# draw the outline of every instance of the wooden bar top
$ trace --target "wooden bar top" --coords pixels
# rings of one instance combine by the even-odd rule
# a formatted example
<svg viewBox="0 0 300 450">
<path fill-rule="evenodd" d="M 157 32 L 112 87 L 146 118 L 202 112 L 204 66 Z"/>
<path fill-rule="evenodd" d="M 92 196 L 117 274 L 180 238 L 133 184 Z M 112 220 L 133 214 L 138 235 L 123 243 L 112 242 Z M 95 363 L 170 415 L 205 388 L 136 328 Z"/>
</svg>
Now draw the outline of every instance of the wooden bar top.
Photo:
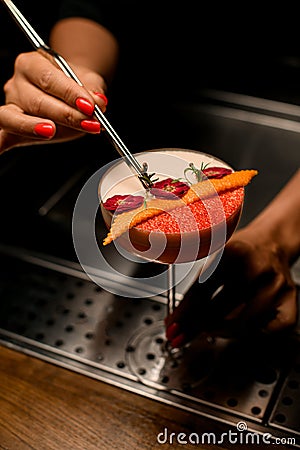
<svg viewBox="0 0 300 450">
<path fill-rule="evenodd" d="M 193 449 L 230 448 L 223 446 L 183 443 L 186 439 L 183 434 L 179 436 L 179 442 L 169 436 L 172 432 L 177 437 L 181 432 L 189 436 L 193 433 L 215 432 L 221 434 L 221 425 L 199 416 L 138 395 L 43 361 L 0 345 L 0 450 L 110 450 L 114 449 L 127 450 L 143 450 L 164 448 L 177 449 Z M 164 443 L 165 435 L 160 435 L 166 428 L 168 431 L 168 441 Z M 238 444 L 233 446 L 236 449 L 240 448 Z"/>
</svg>

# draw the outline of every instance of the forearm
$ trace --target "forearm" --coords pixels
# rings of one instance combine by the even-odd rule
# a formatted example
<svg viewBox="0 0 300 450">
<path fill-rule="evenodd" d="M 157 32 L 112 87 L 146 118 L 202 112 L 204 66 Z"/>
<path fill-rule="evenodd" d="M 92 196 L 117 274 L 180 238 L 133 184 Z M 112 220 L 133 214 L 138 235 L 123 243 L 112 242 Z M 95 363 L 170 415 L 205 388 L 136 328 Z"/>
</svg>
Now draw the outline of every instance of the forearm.
<svg viewBox="0 0 300 450">
<path fill-rule="evenodd" d="M 265 237 L 267 233 L 271 239 L 277 242 L 279 246 L 289 258 L 292 263 L 300 254 L 300 168 L 293 177 L 273 200 L 253 221 L 249 226 L 257 231 L 258 235 L 262 233 Z"/>
<path fill-rule="evenodd" d="M 50 37 L 50 45 L 71 63 L 80 66 L 87 68 L 100 74 L 106 81 L 110 81 L 114 73 L 118 58 L 118 44 L 116 39 L 108 30 L 97 23 L 88 19 L 75 17 L 61 20 L 53 27 Z"/>
</svg>

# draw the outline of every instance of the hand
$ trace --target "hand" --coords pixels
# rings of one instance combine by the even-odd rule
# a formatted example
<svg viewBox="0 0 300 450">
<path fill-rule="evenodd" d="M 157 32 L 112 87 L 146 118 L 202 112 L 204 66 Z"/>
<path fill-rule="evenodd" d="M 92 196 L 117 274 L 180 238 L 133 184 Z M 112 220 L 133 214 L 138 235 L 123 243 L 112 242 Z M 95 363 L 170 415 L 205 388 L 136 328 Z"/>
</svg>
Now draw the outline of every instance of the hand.
<svg viewBox="0 0 300 450">
<path fill-rule="evenodd" d="M 195 282 L 171 316 L 166 318 L 166 334 L 173 347 L 180 347 L 201 333 L 212 335 L 239 335 L 262 330 L 269 332 L 277 332 L 291 329 L 297 322 L 297 291 L 291 276 L 288 258 L 278 246 L 275 241 L 254 226 L 249 225 L 233 235 L 225 247 L 223 255 L 219 266 L 209 280 L 202 284 Z M 217 293 L 217 289 L 220 285 L 224 287 Z M 217 294 L 211 299 L 214 293 Z"/>
<path fill-rule="evenodd" d="M 0 107 L 0 153 L 16 146 L 45 142 L 50 140 L 50 142 L 74 139 L 80 136 L 85 132 L 100 133 L 99 123 L 92 116 L 95 103 L 105 112 L 107 101 L 104 94 L 105 83 L 102 77 L 96 73 L 82 67 L 71 67 L 85 86 L 85 88 L 80 86 L 73 80 L 69 78 L 56 66 L 37 51 L 21 54 L 16 58 L 14 74 L 4 86 L 5 98 L 5 105 Z"/>
</svg>

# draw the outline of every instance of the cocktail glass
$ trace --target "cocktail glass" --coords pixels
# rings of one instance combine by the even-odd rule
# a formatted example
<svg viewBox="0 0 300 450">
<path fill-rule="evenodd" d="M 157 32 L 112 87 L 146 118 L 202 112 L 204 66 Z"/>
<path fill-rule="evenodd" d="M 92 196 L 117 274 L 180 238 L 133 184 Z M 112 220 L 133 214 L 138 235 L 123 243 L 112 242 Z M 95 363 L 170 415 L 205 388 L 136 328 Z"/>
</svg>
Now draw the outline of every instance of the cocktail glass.
<svg viewBox="0 0 300 450">
<path fill-rule="evenodd" d="M 149 227 L 137 224 L 113 242 L 122 255 L 133 255 L 145 260 L 166 265 L 166 286 L 165 291 L 167 308 L 166 315 L 171 314 L 176 306 L 176 265 L 185 265 L 188 275 L 193 264 L 197 264 L 200 276 L 199 281 L 203 282 L 211 273 L 219 260 L 225 244 L 237 227 L 243 206 L 244 190 L 240 188 L 239 199 L 229 211 L 225 211 L 223 202 L 217 193 L 201 200 L 202 210 L 196 213 L 183 203 L 177 209 L 165 211 L 164 216 L 168 226 L 172 223 L 175 227 L 163 231 Z M 165 337 L 165 329 L 164 320 L 146 326 L 135 332 L 128 343 L 127 362 L 131 371 L 143 383 L 159 389 L 172 389 L 187 384 L 195 383 L 195 370 L 191 378 L 189 373 L 195 349 L 190 346 L 180 350 L 171 348 Z M 188 168 L 219 167 L 233 170 L 227 163 L 209 154 L 194 150 L 165 148 L 143 152 L 134 155 L 141 164 L 146 162 L 150 171 L 160 180 L 171 178 L 175 180 L 186 178 L 189 183 L 196 183 L 195 172 Z M 154 191 L 150 193 L 142 189 L 139 180 L 132 173 L 124 161 L 120 160 L 103 175 L 99 185 L 99 194 L 104 222 L 109 229 L 113 219 L 113 213 L 104 208 L 105 201 L 115 195 L 126 195 L 143 196 L 146 202 L 151 199 Z M 197 368 L 197 377 L 202 378 L 208 363 L 203 359 L 201 369 Z M 196 350 L 207 356 L 207 341 Z"/>
</svg>

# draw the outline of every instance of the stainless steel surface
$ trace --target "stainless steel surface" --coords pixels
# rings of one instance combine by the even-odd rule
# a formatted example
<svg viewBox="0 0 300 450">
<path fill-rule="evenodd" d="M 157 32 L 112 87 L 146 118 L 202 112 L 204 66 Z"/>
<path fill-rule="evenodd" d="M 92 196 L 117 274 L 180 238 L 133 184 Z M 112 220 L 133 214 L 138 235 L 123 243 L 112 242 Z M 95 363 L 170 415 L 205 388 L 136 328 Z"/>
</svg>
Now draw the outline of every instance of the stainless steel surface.
<svg viewBox="0 0 300 450">
<path fill-rule="evenodd" d="M 266 336 L 250 336 L 248 341 L 221 340 L 195 341 L 186 356 L 184 373 L 173 360 L 164 371 L 160 371 L 159 346 L 164 338 L 162 333 L 156 341 L 150 342 L 150 352 L 140 354 L 134 346 L 137 334 L 162 320 L 166 311 L 166 297 L 153 295 L 147 298 L 131 298 L 138 292 L 150 293 L 151 286 L 139 283 L 123 286 L 125 298 L 110 294 L 106 289 L 121 280 L 113 280 L 111 273 L 95 269 L 95 276 L 100 276 L 102 288 L 89 280 L 78 265 L 48 256 L 2 248 L 0 279 L 0 337 L 2 344 L 61 366 L 130 391 L 225 424 L 234 425 L 241 421 L 245 422 L 250 430 L 286 439 L 285 443 L 300 448 L 299 398 L 300 394 L 299 356 L 300 352 L 300 334 L 278 339 L 270 339 Z M 300 165 L 300 112 L 288 105 L 280 107 L 272 103 L 215 94 L 214 101 L 208 99 L 200 105 L 182 105 L 178 111 L 184 128 L 186 120 L 198 133 L 184 133 L 185 144 L 190 148 L 196 148 L 214 154 L 237 168 L 253 167 L 259 169 L 260 175 L 247 194 L 241 225 L 248 223 L 276 194 Z M 51 222 L 59 209 L 58 204 L 43 217 Z M 140 363 L 139 373 L 132 372 L 129 368 L 132 358 Z M 300 284 L 300 264 L 293 266 L 293 277 Z M 120 265 L 130 273 L 135 268 L 121 261 Z M 142 384 L 139 379 L 142 374 L 147 384 Z M 182 293 L 189 286 L 185 279 Z M 280 112 L 278 117 L 273 109 L 274 105 Z M 200 140 L 187 140 L 196 135 Z"/>
<path fill-rule="evenodd" d="M 40 53 L 54 61 L 64 73 L 67 76 L 73 79 L 79 86 L 84 86 L 80 80 L 65 59 L 46 44 L 43 40 L 33 28 L 20 11 L 11 0 L 2 0 L 21 29 L 25 34 L 35 49 L 39 51 Z M 132 153 L 128 149 L 105 116 L 98 105 L 95 105 L 94 114 L 98 121 L 103 125 L 115 148 L 124 159 L 130 168 L 137 174 L 144 188 L 150 188 L 150 180 L 147 173 L 148 168 L 146 162 L 141 166 Z"/>
<path fill-rule="evenodd" d="M 295 359 L 291 362 L 290 369 L 285 379 L 282 387 L 280 391 L 270 419 L 271 425 L 280 429 L 291 428 L 297 430 L 300 435 L 300 354 L 299 352 L 295 355 Z"/>
<path fill-rule="evenodd" d="M 247 423 L 248 429 L 260 433 L 267 433 L 287 439 L 295 446 L 300 445 L 299 408 L 300 380 L 299 364 L 300 340 L 296 335 L 276 343 L 263 336 L 253 337 L 247 341 L 239 342 L 232 340 L 220 339 L 195 342 L 190 348 L 183 365 L 178 364 L 175 357 L 161 374 L 159 368 L 160 361 L 155 352 L 165 337 L 161 334 L 161 341 L 150 342 L 149 351 L 143 355 L 136 355 L 135 335 L 163 319 L 166 312 L 165 299 L 158 297 L 144 299 L 119 298 L 90 281 L 76 264 L 57 259 L 18 252 L 18 256 L 6 248 L 6 253 L 1 255 L 0 292 L 0 340 L 2 344 L 53 363 L 142 395 L 233 426 L 242 420 Z M 129 366 L 130 360 L 136 357 L 143 361 L 139 374 L 132 373 Z M 149 382 L 143 385 L 139 379 L 141 374 Z"/>
</svg>

